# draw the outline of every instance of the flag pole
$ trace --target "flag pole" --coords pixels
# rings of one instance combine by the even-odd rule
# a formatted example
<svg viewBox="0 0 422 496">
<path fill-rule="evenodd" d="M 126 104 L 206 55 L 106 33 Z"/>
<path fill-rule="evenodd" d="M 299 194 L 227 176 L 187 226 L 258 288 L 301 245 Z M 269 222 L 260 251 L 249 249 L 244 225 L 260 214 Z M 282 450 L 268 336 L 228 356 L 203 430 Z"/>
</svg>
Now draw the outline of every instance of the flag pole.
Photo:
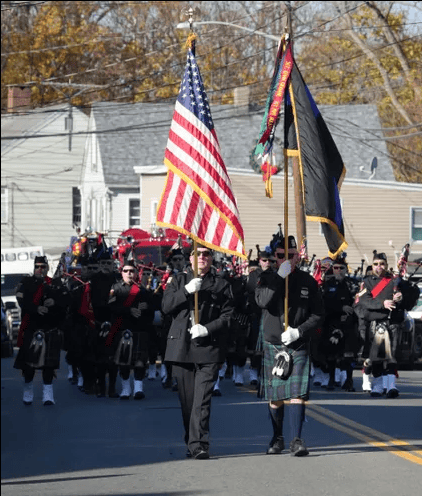
<svg viewBox="0 0 422 496">
<path fill-rule="evenodd" d="M 284 244 L 285 260 L 288 261 L 289 260 L 288 255 L 288 156 L 286 150 L 284 150 L 284 207 L 284 225 L 285 235 Z M 285 292 L 284 307 L 284 311 L 285 331 L 288 327 L 288 311 L 289 307 L 288 300 L 288 282 L 289 276 L 286 276 L 285 281 Z"/>
<path fill-rule="evenodd" d="M 193 241 L 194 259 L 194 266 L 193 268 L 194 278 L 198 278 L 198 260 L 197 245 L 197 241 L 195 240 Z M 194 292 L 194 318 L 195 324 L 199 324 L 199 309 L 198 296 L 198 292 Z"/>
</svg>

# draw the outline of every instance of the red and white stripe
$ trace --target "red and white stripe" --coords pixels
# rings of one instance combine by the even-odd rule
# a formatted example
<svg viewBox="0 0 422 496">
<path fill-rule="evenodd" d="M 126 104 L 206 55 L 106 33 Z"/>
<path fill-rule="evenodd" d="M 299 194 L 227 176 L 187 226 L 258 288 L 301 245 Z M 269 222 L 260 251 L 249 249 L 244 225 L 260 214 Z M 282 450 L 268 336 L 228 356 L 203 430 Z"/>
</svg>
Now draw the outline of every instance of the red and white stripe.
<svg viewBox="0 0 422 496">
<path fill-rule="evenodd" d="M 169 169 L 165 187 L 157 213 L 157 224 L 175 229 L 212 248 L 239 256 L 245 256 L 243 233 L 236 202 L 229 177 L 221 155 L 218 141 L 214 130 L 210 130 L 192 113 L 177 101 L 165 154 L 165 163 Z"/>
</svg>

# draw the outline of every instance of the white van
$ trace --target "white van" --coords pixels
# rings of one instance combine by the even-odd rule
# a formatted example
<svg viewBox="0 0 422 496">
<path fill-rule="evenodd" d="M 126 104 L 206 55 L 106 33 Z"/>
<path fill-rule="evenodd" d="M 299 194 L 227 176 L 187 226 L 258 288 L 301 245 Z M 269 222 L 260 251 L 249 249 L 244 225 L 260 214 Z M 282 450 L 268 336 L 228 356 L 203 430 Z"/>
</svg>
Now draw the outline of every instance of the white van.
<svg viewBox="0 0 422 496">
<path fill-rule="evenodd" d="M 14 342 L 20 329 L 21 317 L 21 311 L 16 299 L 16 288 L 19 283 L 25 276 L 33 274 L 35 256 L 44 256 L 44 251 L 42 246 L 32 246 L 28 247 L 1 249 L 1 298 L 4 304 L 8 331 Z"/>
</svg>

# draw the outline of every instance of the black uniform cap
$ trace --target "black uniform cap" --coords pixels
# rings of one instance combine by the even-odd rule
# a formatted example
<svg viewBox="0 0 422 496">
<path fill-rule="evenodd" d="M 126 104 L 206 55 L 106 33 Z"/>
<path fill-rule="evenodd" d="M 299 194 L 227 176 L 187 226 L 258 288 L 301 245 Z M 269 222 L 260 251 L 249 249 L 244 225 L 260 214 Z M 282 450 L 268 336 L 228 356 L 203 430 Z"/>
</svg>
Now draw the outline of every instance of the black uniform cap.
<svg viewBox="0 0 422 496">
<path fill-rule="evenodd" d="M 44 264 L 48 265 L 48 260 L 46 256 L 36 256 L 34 260 L 34 264 Z"/>
<path fill-rule="evenodd" d="M 383 261 L 387 262 L 387 257 L 385 253 L 379 253 L 375 250 L 373 251 L 374 257 L 373 255 L 373 260 L 385 260 Z"/>
</svg>

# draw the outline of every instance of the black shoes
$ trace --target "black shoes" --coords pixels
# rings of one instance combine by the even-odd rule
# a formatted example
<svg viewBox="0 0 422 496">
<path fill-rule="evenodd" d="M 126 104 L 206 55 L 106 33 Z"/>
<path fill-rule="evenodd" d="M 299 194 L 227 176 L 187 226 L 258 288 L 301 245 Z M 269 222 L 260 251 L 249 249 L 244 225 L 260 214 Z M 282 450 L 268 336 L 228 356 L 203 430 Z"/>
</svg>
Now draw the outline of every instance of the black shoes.
<svg viewBox="0 0 422 496">
<path fill-rule="evenodd" d="M 309 453 L 303 440 L 297 437 L 296 437 L 291 441 L 290 446 L 290 451 L 292 456 L 296 456 L 300 457 L 308 455 Z"/>
<path fill-rule="evenodd" d="M 145 398 L 145 393 L 141 391 L 139 391 L 134 394 L 134 399 L 137 400 L 141 400 Z"/>
<path fill-rule="evenodd" d="M 222 394 L 220 390 L 221 389 L 214 389 L 212 393 L 212 396 L 219 397 L 223 396 L 222 395 Z"/>
<path fill-rule="evenodd" d="M 203 448 L 197 448 L 193 451 L 192 456 L 193 458 L 198 460 L 202 460 L 209 459 L 209 451 Z"/>
<path fill-rule="evenodd" d="M 266 453 L 269 454 L 281 454 L 285 447 L 284 443 L 284 439 L 283 437 L 279 437 L 277 438 L 273 438 L 270 443 L 270 445 Z"/>
</svg>

